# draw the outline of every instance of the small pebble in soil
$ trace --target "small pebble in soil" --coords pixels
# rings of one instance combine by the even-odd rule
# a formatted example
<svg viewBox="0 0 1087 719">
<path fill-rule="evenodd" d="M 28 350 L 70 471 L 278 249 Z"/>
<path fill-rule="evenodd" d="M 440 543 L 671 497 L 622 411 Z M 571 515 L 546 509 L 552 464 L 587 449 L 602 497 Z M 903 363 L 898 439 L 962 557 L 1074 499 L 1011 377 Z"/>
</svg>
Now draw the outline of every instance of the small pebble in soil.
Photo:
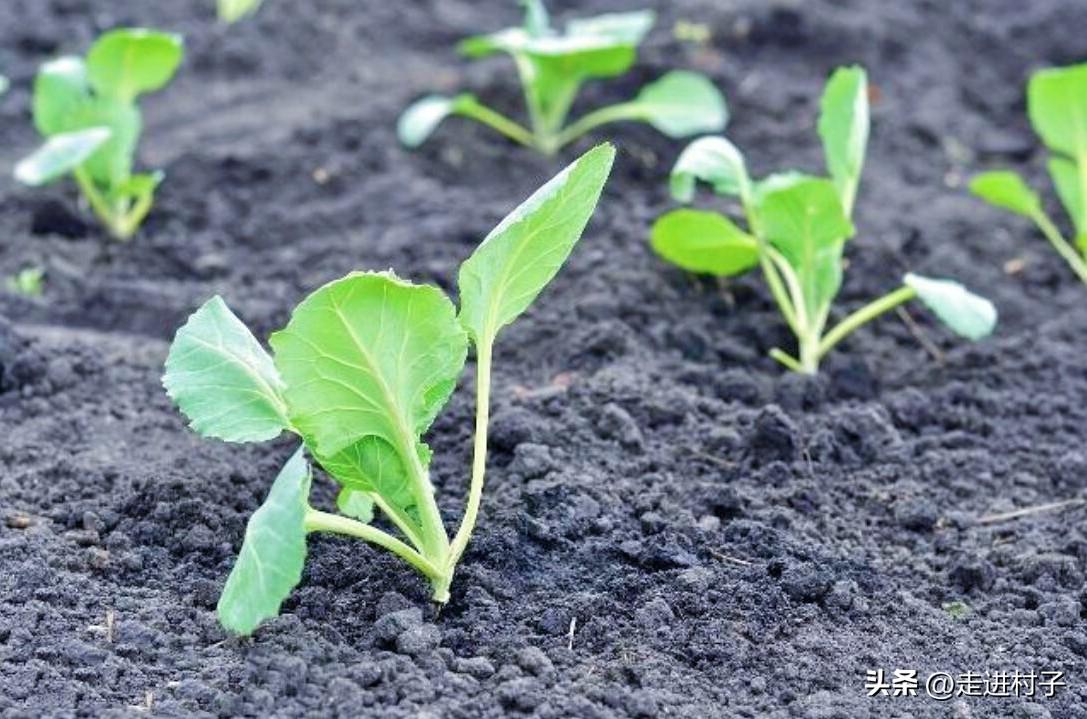
<svg viewBox="0 0 1087 719">
<path fill-rule="evenodd" d="M 436 650 L 441 642 L 441 632 L 437 626 L 428 623 L 410 627 L 399 635 L 396 640 L 396 648 L 399 653 L 417 656 Z"/>
</svg>

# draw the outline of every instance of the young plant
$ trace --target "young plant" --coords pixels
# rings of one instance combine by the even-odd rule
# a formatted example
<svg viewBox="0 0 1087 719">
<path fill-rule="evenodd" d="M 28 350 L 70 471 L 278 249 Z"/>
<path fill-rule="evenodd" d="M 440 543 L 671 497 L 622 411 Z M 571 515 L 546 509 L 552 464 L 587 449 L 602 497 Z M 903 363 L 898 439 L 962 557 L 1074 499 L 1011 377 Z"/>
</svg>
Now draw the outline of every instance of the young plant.
<svg viewBox="0 0 1087 719">
<path fill-rule="evenodd" d="M 91 47 L 86 57 L 66 56 L 42 65 L 35 80 L 33 95 L 33 118 L 36 128 L 46 141 L 38 150 L 15 166 L 15 179 L 36 187 L 71 174 L 94 213 L 116 239 L 127 239 L 134 234 L 152 206 L 154 192 L 162 178 L 162 173 L 133 174 L 133 162 L 143 122 L 137 100 L 140 95 L 159 89 L 171 79 L 182 58 L 183 46 L 180 36 L 142 29 L 118 29 L 103 34 Z"/>
<path fill-rule="evenodd" d="M 745 230 L 720 213 L 681 208 L 659 217 L 652 230 L 651 245 L 661 257 L 689 271 L 728 277 L 760 267 L 781 314 L 797 339 L 797 356 L 774 347 L 769 355 L 793 371 L 811 374 L 817 372 L 821 359 L 844 338 L 870 320 L 916 297 L 956 333 L 975 340 L 991 333 L 997 316 L 992 304 L 951 281 L 906 274 L 901 287 L 860 308 L 828 330 L 831 308 L 842 282 L 844 244 L 855 233 L 851 218 L 870 130 L 866 73 L 859 67 L 839 68 L 831 77 L 823 94 L 818 128 L 824 148 L 829 179 L 792 171 L 773 174 L 759 181 L 750 179 L 741 153 L 724 137 L 700 138 L 687 147 L 677 161 L 671 176 L 671 192 L 678 201 L 692 201 L 697 179 L 711 184 L 719 195 L 738 197 L 748 226 Z"/>
<path fill-rule="evenodd" d="M 459 115 L 479 121 L 519 143 L 549 155 L 601 125 L 618 121 L 644 121 L 672 138 L 723 130 L 727 120 L 727 109 L 722 95 L 704 75 L 685 71 L 670 72 L 643 88 L 633 100 L 592 111 L 567 126 L 567 118 L 582 82 L 596 78 L 611 78 L 625 73 L 636 60 L 636 49 L 653 24 L 655 17 L 651 11 L 607 14 L 568 22 L 564 34 L 554 30 L 541 0 L 523 0 L 526 15 L 523 25 L 487 35 L 471 37 L 459 43 L 459 52 L 472 59 L 503 52 L 511 56 L 517 68 L 527 107 L 531 130 L 481 103 L 475 96 L 466 93 L 451 97 L 432 95 L 418 100 L 403 113 L 398 124 L 398 136 L 404 145 L 414 149 L 426 140 L 446 116 Z"/>
<path fill-rule="evenodd" d="M 5 288 L 11 293 L 29 297 L 38 297 L 42 295 L 43 288 L 44 268 L 34 266 L 25 268 L 5 279 Z"/>
<path fill-rule="evenodd" d="M 302 445 L 282 470 L 263 505 L 250 518 L 240 553 L 219 600 L 218 614 L 223 627 L 240 634 L 250 634 L 260 621 L 273 616 L 301 576 L 308 532 L 323 532 L 357 537 L 393 552 L 430 580 L 434 601 L 446 603 L 454 573 L 475 526 L 481 501 L 486 461 L 492 354 L 499 331 L 523 313 L 561 267 L 592 215 L 614 159 L 614 148 L 604 145 L 591 150 L 543 186 L 495 228 L 459 270 L 459 312 L 439 288 L 407 282 L 390 273 L 357 272 L 323 286 L 304 300 L 294 311 L 287 326 L 270 337 L 271 357 L 219 296 L 210 299 L 178 332 L 165 365 L 164 386 L 197 433 L 231 442 L 266 441 L 288 431 L 300 436 Z M 432 452 L 421 439 L 452 393 L 464 366 L 469 340 L 476 354 L 476 411 L 473 460 L 466 508 L 457 533 L 449 539 L 427 474 Z M 309 505 L 310 471 L 303 450 L 340 485 L 336 514 Z M 400 538 L 370 524 L 376 507 L 399 530 Z"/>
<path fill-rule="evenodd" d="M 1017 173 L 1010 171 L 996 171 L 979 174 L 970 183 L 971 192 L 993 205 L 1031 219 L 1080 280 L 1087 284 L 1087 63 L 1069 67 L 1047 69 L 1035 73 L 1029 81 L 1027 96 L 1028 114 L 1033 127 L 1051 153 L 1048 163 L 1048 170 L 1058 196 L 1070 218 L 1075 234 L 1073 243 L 1067 240 L 1046 212 L 1038 195 Z"/>
</svg>

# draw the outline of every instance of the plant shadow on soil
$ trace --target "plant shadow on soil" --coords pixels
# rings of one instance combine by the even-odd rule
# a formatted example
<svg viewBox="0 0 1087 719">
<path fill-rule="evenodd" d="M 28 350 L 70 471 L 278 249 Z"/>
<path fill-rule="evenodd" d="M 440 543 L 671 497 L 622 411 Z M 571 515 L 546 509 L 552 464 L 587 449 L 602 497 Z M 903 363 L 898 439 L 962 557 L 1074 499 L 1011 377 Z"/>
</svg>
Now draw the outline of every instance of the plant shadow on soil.
<svg viewBox="0 0 1087 719">
<path fill-rule="evenodd" d="M 513 2 L 268 2 L 255 18 L 227 29 L 214 25 L 210 1 L 7 0 L 0 61 L 14 88 L 0 100 L 0 165 L 7 168 L 36 143 L 29 124 L 29 87 L 37 64 L 60 52 L 82 51 L 101 29 L 137 23 L 185 33 L 189 53 L 176 84 L 148 99 L 143 162 L 168 173 L 146 228 L 130 245 L 109 244 L 78 210 L 71 185 L 36 191 L 0 184 L 0 275 L 40 263 L 49 273 L 44 299 L 0 295 L 0 705 L 4 717 L 139 715 L 141 705 L 162 716 L 599 717 L 1084 717 L 1086 512 L 1081 505 L 988 524 L 985 515 L 1082 496 L 1087 478 L 1084 290 L 1026 225 L 967 198 L 962 182 L 983 164 L 1012 164 L 1041 182 L 1045 170 L 1024 116 L 1022 88 L 1031 69 L 1084 57 L 1077 2 L 690 1 L 657 4 L 661 17 L 630 76 L 586 87 L 581 107 L 621 99 L 671 67 L 706 71 L 727 93 L 734 117 L 729 132 L 759 173 L 787 166 L 817 170 L 821 159 L 813 126 L 821 82 L 835 65 L 862 62 L 878 89 L 871 149 L 840 307 L 845 311 L 890 288 L 905 269 L 957 278 L 995 300 L 1003 318 L 996 337 L 973 346 L 955 341 L 918 307 L 909 314 L 941 353 L 930 356 L 899 317 L 887 317 L 857 333 L 814 380 L 784 374 L 764 353 L 787 338 L 758 277 L 720 287 L 665 267 L 646 249 L 647 224 L 669 205 L 664 176 L 683 144 L 629 124 L 608 131 L 621 155 L 594 221 L 561 276 L 498 346 L 491 465 L 481 522 L 444 611 L 435 614 L 422 581 L 394 559 L 351 540 L 314 538 L 302 585 L 252 640 L 226 638 L 213 609 L 249 517 L 292 446 L 229 446 L 195 437 L 166 399 L 158 381 L 169 337 L 199 303 L 218 291 L 263 338 L 309 290 L 354 268 L 387 268 L 452 289 L 456 266 L 499 219 L 559 167 L 466 122 L 449 121 L 419 153 L 395 146 L 395 116 L 415 95 L 466 87 L 512 112 L 519 93 L 507 62 L 455 62 L 454 40 L 518 20 Z M 1064 670 L 1070 686 L 1051 698 L 867 699 L 863 686 L 866 669 L 935 671 Z M 470 374 L 431 434 L 435 480 L 447 521 L 459 516 L 467 483 L 472 382 Z M 678 19 L 707 23 L 714 39 L 702 46 L 674 41 L 670 30 Z M 618 0 L 579 2 L 578 15 L 629 7 Z M 334 491 L 322 477 L 316 498 L 327 505 Z"/>
</svg>

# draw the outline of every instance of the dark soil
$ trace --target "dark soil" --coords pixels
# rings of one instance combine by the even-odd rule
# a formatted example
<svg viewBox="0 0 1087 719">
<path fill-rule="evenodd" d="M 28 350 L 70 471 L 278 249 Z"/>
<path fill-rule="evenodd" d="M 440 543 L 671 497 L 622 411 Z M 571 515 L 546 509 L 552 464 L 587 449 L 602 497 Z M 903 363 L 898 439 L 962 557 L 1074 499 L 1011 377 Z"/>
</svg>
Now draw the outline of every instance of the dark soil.
<svg viewBox="0 0 1087 719">
<path fill-rule="evenodd" d="M 130 244 L 110 244 L 77 205 L 69 183 L 41 191 L 0 185 L 0 275 L 39 263 L 48 270 L 43 299 L 0 295 L 0 696 L 3 717 L 103 716 L 644 717 L 1087 717 L 1087 510 L 1082 504 L 988 523 L 985 516 L 1083 497 L 1087 483 L 1087 305 L 1083 288 L 1024 222 L 987 209 L 964 193 L 964 178 L 983 165 L 1012 165 L 1043 181 L 1044 165 L 1024 116 L 1023 83 L 1033 69 L 1087 56 L 1080 0 L 772 0 L 657 2 L 662 17 L 629 77 L 585 88 L 584 105 L 624 98 L 670 67 L 707 71 L 727 93 L 734 116 L 729 132 L 759 173 L 788 166 L 818 170 L 821 157 L 813 126 L 821 82 L 835 65 L 863 62 L 878 90 L 872 142 L 841 311 L 891 288 L 905 269 L 957 278 L 995 300 L 1003 320 L 995 338 L 972 346 L 952 339 L 920 308 L 909 313 L 941 355 L 926 352 L 904 320 L 892 315 L 856 334 L 815 380 L 784 374 L 765 352 L 788 339 L 757 276 L 722 288 L 663 266 L 646 247 L 648 223 L 670 205 L 664 179 L 681 146 L 639 126 L 613 128 L 621 156 L 594 221 L 571 261 L 533 310 L 506 333 L 498 351 L 491 467 L 481 523 L 443 612 L 434 614 L 423 582 L 396 560 L 355 541 L 314 538 L 304 578 L 277 618 L 245 641 L 226 637 L 213 611 L 245 525 L 292 446 L 226 446 L 189 433 L 158 384 L 168 340 L 189 311 L 217 291 L 264 337 L 308 291 L 355 268 L 388 268 L 451 288 L 457 265 L 503 215 L 560 167 L 469 123 L 450 121 L 420 153 L 406 153 L 393 142 L 395 116 L 414 96 L 464 86 L 513 111 L 519 94 L 507 62 L 459 63 L 451 51 L 457 37 L 517 21 L 513 2 L 267 2 L 257 18 L 226 29 L 213 23 L 212 1 L 1 0 L 0 68 L 14 83 L 0 103 L 0 163 L 4 172 L 37 142 L 29 125 L 29 88 L 36 65 L 60 52 L 83 51 L 97 32 L 118 24 L 145 24 L 185 33 L 189 56 L 175 84 L 149 99 L 142 162 L 169 174 L 143 232 Z M 1050 698 L 866 698 L 866 669 L 1065 671 L 1069 686 Z M 434 472 L 447 522 L 459 516 L 467 480 L 472 400 L 465 386 L 433 429 Z M 672 39 L 676 19 L 708 23 L 714 40 L 701 48 Z M 580 2 L 578 13 L 629 8 L 623 0 Z M 317 498 L 327 504 L 334 490 L 323 480 Z"/>
</svg>

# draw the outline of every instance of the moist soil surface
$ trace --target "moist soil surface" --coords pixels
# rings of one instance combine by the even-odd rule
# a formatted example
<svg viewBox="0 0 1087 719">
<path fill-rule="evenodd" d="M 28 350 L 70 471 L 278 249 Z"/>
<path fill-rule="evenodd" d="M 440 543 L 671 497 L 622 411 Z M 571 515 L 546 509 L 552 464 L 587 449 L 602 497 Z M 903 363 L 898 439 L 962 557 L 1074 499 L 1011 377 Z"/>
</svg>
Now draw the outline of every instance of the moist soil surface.
<svg viewBox="0 0 1087 719">
<path fill-rule="evenodd" d="M 518 84 L 507 60 L 461 63 L 452 51 L 458 37 L 518 22 L 513 2 L 267 2 L 255 18 L 225 29 L 214 22 L 212 1 L 2 0 L 0 67 L 13 87 L 0 101 L 0 164 L 5 172 L 37 143 L 29 121 L 29 89 L 36 66 L 61 52 L 82 52 L 102 29 L 140 24 L 184 33 L 188 57 L 175 83 L 147 99 L 141 164 L 168 174 L 145 228 L 128 245 L 109 242 L 79 205 L 70 182 L 37 191 L 0 181 L 0 275 L 38 264 L 47 272 L 43 298 L 0 294 L 0 697 L 3 717 L 133 716 L 552 717 L 1086 717 L 1085 509 L 1087 398 L 1085 290 L 1028 225 L 969 198 L 963 184 L 981 166 L 1011 166 L 1044 183 L 1044 161 L 1026 121 L 1022 87 L 1034 68 L 1082 60 L 1087 51 L 1078 1 L 659 1 L 659 21 L 629 76 L 586 86 L 577 110 L 633 96 L 640 85 L 675 67 L 705 71 L 727 94 L 733 116 L 728 132 L 758 174 L 790 166 L 818 172 L 822 155 L 813 129 L 822 82 L 834 66 L 862 62 L 873 81 L 873 133 L 839 313 L 893 288 L 905 270 L 957 278 L 995 301 L 1002 319 L 995 337 L 973 345 L 954 339 L 918 306 L 858 331 L 812 379 L 785 373 L 765 353 L 790 340 L 757 275 L 723 285 L 666 267 L 646 246 L 650 221 L 670 206 L 665 175 L 684 143 L 631 124 L 607 130 L 620 155 L 596 216 L 567 266 L 530 312 L 504 334 L 497 349 L 490 468 L 480 524 L 443 610 L 435 611 L 423 581 L 393 557 L 354 540 L 313 537 L 303 580 L 277 618 L 242 640 L 219 628 L 213 609 L 250 515 L 293 448 L 288 441 L 242 446 L 203 440 L 188 430 L 159 385 L 172 333 L 205 298 L 220 292 L 260 337 L 281 326 L 305 293 L 356 268 L 388 269 L 453 290 L 456 267 L 495 223 L 592 139 L 549 161 L 465 121 L 449 120 L 420 152 L 398 148 L 393 132 L 398 111 L 421 93 L 468 88 L 504 110 L 520 113 Z M 455 525 L 467 486 L 473 382 L 471 372 L 431 432 L 433 475 L 447 524 Z M 1067 685 L 1050 698 L 926 697 L 930 673 L 1064 671 Z M 866 697 L 866 670 L 917 669 L 922 685 L 918 697 Z M 630 8 L 622 0 L 553 3 L 556 17 Z M 713 37 L 703 44 L 674 39 L 677 20 L 706 23 Z M 335 488 L 320 476 L 314 502 L 330 506 Z M 1012 519 L 1001 513 L 1074 500 Z"/>
</svg>

